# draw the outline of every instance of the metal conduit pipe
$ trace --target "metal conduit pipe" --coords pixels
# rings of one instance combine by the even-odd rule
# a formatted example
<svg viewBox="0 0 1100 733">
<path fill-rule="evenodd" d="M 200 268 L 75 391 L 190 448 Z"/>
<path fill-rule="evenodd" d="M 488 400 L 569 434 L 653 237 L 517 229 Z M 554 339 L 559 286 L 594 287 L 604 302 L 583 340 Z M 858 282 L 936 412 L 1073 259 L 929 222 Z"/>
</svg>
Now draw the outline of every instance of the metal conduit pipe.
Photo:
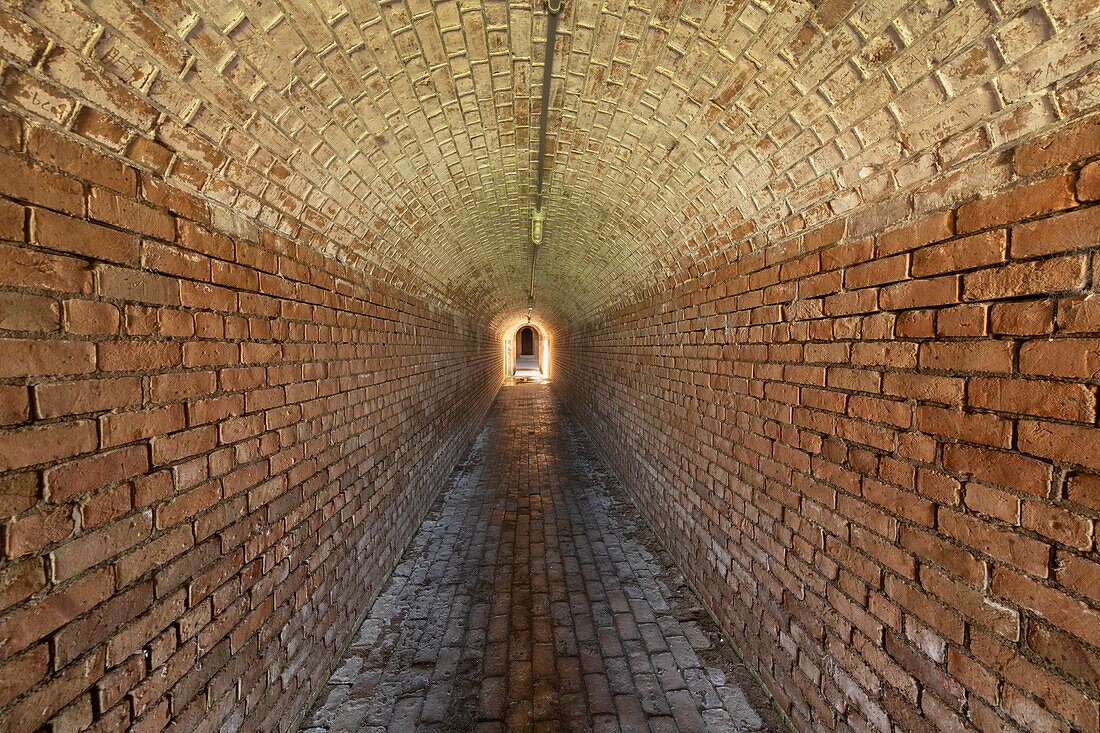
<svg viewBox="0 0 1100 733">
<path fill-rule="evenodd" d="M 547 0 L 548 18 L 547 35 L 546 39 L 540 115 L 539 144 L 537 167 L 537 180 L 535 206 L 535 213 L 532 223 L 533 248 L 530 277 L 528 307 L 533 308 L 535 267 L 539 244 L 541 240 L 542 218 L 542 203 L 548 122 L 550 101 L 550 87 L 559 15 L 562 5 L 562 0 Z"/>
</svg>

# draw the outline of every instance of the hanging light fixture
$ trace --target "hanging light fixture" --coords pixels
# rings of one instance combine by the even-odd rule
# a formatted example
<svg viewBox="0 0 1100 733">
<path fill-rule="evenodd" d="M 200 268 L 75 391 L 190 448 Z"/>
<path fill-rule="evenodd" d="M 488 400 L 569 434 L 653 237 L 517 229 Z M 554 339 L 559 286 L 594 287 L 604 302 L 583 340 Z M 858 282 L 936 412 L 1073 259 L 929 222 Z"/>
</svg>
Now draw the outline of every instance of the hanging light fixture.
<svg viewBox="0 0 1100 733">
<path fill-rule="evenodd" d="M 535 245 L 541 244 L 543 237 L 543 233 L 544 213 L 542 209 L 536 208 L 532 214 L 532 223 L 531 232 L 532 240 Z"/>
</svg>

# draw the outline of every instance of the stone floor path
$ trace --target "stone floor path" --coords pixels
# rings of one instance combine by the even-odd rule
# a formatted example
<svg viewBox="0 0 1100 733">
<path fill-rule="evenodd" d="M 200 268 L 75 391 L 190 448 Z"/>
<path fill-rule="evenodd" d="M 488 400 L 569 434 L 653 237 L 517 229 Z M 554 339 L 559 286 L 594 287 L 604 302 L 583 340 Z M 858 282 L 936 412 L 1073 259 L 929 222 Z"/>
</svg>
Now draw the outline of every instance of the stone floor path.
<svg viewBox="0 0 1100 733">
<path fill-rule="evenodd" d="M 308 733 L 422 731 L 654 731 L 781 731 L 781 722 L 706 615 L 574 421 L 544 383 L 504 386 L 467 457 L 454 472 L 301 728 Z"/>
</svg>

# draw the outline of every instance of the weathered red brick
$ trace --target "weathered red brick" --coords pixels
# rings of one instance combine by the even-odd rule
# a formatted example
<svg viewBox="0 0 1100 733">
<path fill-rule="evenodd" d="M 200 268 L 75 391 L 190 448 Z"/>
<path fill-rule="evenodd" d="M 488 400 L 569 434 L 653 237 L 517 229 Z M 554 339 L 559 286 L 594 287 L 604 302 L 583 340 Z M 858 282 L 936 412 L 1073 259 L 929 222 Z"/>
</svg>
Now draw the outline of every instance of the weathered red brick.
<svg viewBox="0 0 1100 733">
<path fill-rule="evenodd" d="M 1040 577 L 1048 577 L 1051 552 L 1050 546 L 1030 538 L 1010 529 L 1005 529 L 949 509 L 940 509 L 937 514 L 939 530 L 948 537 L 956 540 L 964 545 L 1024 571 Z"/>
<path fill-rule="evenodd" d="M 929 342 L 921 344 L 919 354 L 919 362 L 922 369 L 970 372 L 994 372 L 1011 373 L 1013 369 L 1013 356 L 1016 346 L 1012 341 L 982 340 L 981 341 Z"/>
<path fill-rule="evenodd" d="M 192 530 L 188 524 L 156 534 L 150 542 L 126 554 L 122 554 L 114 563 L 119 586 L 125 587 L 155 568 L 167 563 L 193 546 L 194 542 Z"/>
<path fill-rule="evenodd" d="M 212 285 L 182 281 L 180 285 L 182 306 L 231 312 L 237 312 L 237 295 L 232 291 Z"/>
<path fill-rule="evenodd" d="M 88 498 L 81 506 L 82 528 L 86 530 L 93 528 L 100 524 L 110 521 L 128 513 L 133 508 L 132 499 L 132 486 L 128 484 L 122 484 L 98 493 Z"/>
<path fill-rule="evenodd" d="M 175 239 L 175 219 L 170 215 L 102 188 L 93 187 L 88 200 L 90 217 L 124 229 L 160 239 L 171 241 Z"/>
<path fill-rule="evenodd" d="M 997 447 L 1010 447 L 1012 433 L 1012 421 L 1002 419 L 993 415 L 960 411 L 921 405 L 916 409 L 916 427 L 922 431 L 950 438 Z"/>
<path fill-rule="evenodd" d="M 9 66 L 5 71 L 0 89 L 4 99 L 56 124 L 62 123 L 68 117 L 75 105 L 74 100 L 51 84 Z M 31 34 L 40 38 L 44 38 L 24 24 L 21 28 L 31 32 L 19 39 L 25 43 L 16 43 L 16 48 L 23 47 Z M 13 40 L 10 32 L 5 32 L 5 42 Z M 24 55 L 24 61 L 33 60 L 33 55 Z M 10 31 L 13 26 L 7 24 L 5 31 Z"/>
<path fill-rule="evenodd" d="M 899 539 L 900 545 L 914 554 L 922 562 L 930 562 L 972 583 L 984 583 L 984 565 L 974 554 L 933 534 L 904 523 L 899 530 Z"/>
<path fill-rule="evenodd" d="M 173 154 L 170 149 L 155 141 L 140 135 L 133 137 L 126 155 L 141 167 L 163 175 L 167 170 Z"/>
<path fill-rule="evenodd" d="M 158 505 L 156 509 L 156 528 L 160 530 L 170 527 L 183 521 L 208 508 L 218 501 L 221 497 L 220 484 L 216 481 L 209 481 L 188 492 L 179 494 L 168 501 Z"/>
<path fill-rule="evenodd" d="M 1074 194 L 1072 173 L 1044 179 L 1032 184 L 1018 187 L 994 196 L 981 198 L 964 205 L 958 209 L 956 224 L 959 233 L 967 233 L 983 229 L 1010 224 L 1045 214 L 1049 214 L 1076 206 Z"/>
<path fill-rule="evenodd" d="M 39 295 L 32 295 L 28 293 L 10 293 L 0 292 L 0 329 L 11 331 L 30 331 L 45 332 L 56 331 L 61 328 L 61 308 L 56 300 Z"/>
<path fill-rule="evenodd" d="M 983 304 L 969 304 L 956 306 L 940 310 L 936 315 L 936 331 L 939 336 L 946 337 L 969 337 L 986 336 L 988 332 L 986 326 L 987 316 L 989 308 Z"/>
<path fill-rule="evenodd" d="M 147 269 L 184 278 L 201 281 L 209 280 L 211 271 L 210 259 L 200 254 L 196 254 L 174 246 L 162 244 L 155 242 L 146 242 L 143 248 L 142 257 L 142 266 Z"/>
<path fill-rule="evenodd" d="M 153 590 L 152 583 L 147 581 L 116 593 L 95 608 L 95 612 L 84 616 L 67 624 L 54 636 L 55 666 L 64 666 L 88 650 L 113 636 L 119 629 L 153 604 Z"/>
<path fill-rule="evenodd" d="M 1089 508 L 1100 511 L 1100 476 L 1075 472 L 1069 474 L 1066 479 L 1065 488 L 1066 498 L 1070 501 Z"/>
<path fill-rule="evenodd" d="M 933 214 L 918 222 L 900 227 L 879 235 L 877 239 L 877 253 L 881 256 L 886 256 L 900 252 L 913 250 L 928 244 L 949 239 L 954 233 L 954 211 L 949 210 Z"/>
<path fill-rule="evenodd" d="M 173 308 L 160 308 L 151 306 L 127 305 L 125 311 L 126 334 L 130 335 L 170 337 L 190 337 L 195 335 L 193 315 L 187 311 Z"/>
<path fill-rule="evenodd" d="M 910 280 L 887 286 L 880 290 L 878 303 L 881 310 L 896 310 L 946 305 L 957 302 L 960 279 L 959 275 L 948 275 L 942 277 Z"/>
<path fill-rule="evenodd" d="M 948 444 L 943 447 L 943 466 L 949 470 L 1037 496 L 1045 497 L 1050 494 L 1051 465 L 1011 453 L 992 451 L 985 448 L 960 444 Z"/>
<path fill-rule="evenodd" d="M 62 708 L 97 681 L 105 671 L 103 649 L 98 649 L 52 676 L 47 682 L 0 713 L 0 729 L 11 730 L 36 730 Z"/>
<path fill-rule="evenodd" d="M 141 303 L 149 303 L 170 306 L 180 306 L 179 282 L 175 279 L 149 273 L 106 265 L 100 265 L 95 268 L 96 276 L 96 291 L 101 297 Z"/>
<path fill-rule="evenodd" d="M 1076 122 L 1050 135 L 1017 147 L 1013 157 L 1014 167 L 1019 175 L 1026 176 L 1057 166 L 1067 165 L 1100 153 L 1100 116 L 1094 116 Z"/>
<path fill-rule="evenodd" d="M 160 470 L 141 477 L 134 481 L 133 485 L 134 507 L 149 505 L 170 495 L 173 490 L 173 483 L 171 472 L 166 470 Z"/>
<path fill-rule="evenodd" d="M 22 243 L 24 239 L 24 228 L 26 216 L 26 209 L 11 201 L 4 199 L 0 199 L 0 240 L 5 240 Z"/>
<path fill-rule="evenodd" d="M 967 270 L 1005 261 L 1007 248 L 1007 229 L 996 229 L 989 231 L 941 243 L 915 251 L 912 256 L 912 277 L 925 277 Z"/>
<path fill-rule="evenodd" d="M 40 497 L 40 490 L 38 478 L 38 472 L 34 471 L 0 473 L 0 516 L 5 517 L 15 516 L 28 510 L 35 506 Z"/>
<path fill-rule="evenodd" d="M 6 662 L 0 664 L 0 706 L 6 705 L 45 678 L 50 673 L 49 660 L 49 647 L 47 643 L 42 643 L 29 649 L 20 655 Z"/>
<path fill-rule="evenodd" d="M 1 385 L 0 390 L 0 425 L 8 425 L 23 422 L 29 418 L 30 414 L 29 390 L 25 387 L 13 385 Z"/>
<path fill-rule="evenodd" d="M 966 508 L 983 517 L 994 518 L 1013 525 L 1019 524 L 1019 517 L 1021 500 L 1017 495 L 994 487 L 984 485 L 974 482 L 968 482 L 964 487 L 964 504 Z"/>
<path fill-rule="evenodd" d="M 46 576 L 42 559 L 38 557 L 31 557 L 21 561 L 8 563 L 0 572 L 0 610 L 4 610 L 42 590 L 46 587 Z"/>
<path fill-rule="evenodd" d="M 65 330 L 70 333 L 84 335 L 109 335 L 118 333 L 120 320 L 118 309 L 112 304 L 88 300 L 82 300 L 71 299 L 65 301 L 63 305 Z"/>
<path fill-rule="evenodd" d="M 1037 335 L 1051 333 L 1054 329 L 1054 309 L 1050 301 L 1028 301 L 1019 302 L 995 303 L 990 310 L 991 333 L 996 334 L 1021 335 Z"/>
<path fill-rule="evenodd" d="M 143 445 L 108 452 L 102 452 L 90 457 L 63 464 L 45 472 L 44 479 L 50 501 L 59 503 L 77 495 L 95 491 L 146 472 L 149 466 L 148 451 Z"/>
<path fill-rule="evenodd" d="M 25 606 L 15 613 L 0 621 L 0 661 L 6 659 L 69 622 L 109 597 L 113 591 L 113 577 L 109 568 L 93 572 L 57 590 L 35 605 Z"/>
<path fill-rule="evenodd" d="M 97 705 L 100 710 L 109 710 L 122 700 L 125 696 L 145 675 L 145 660 L 143 654 L 134 654 L 121 662 L 115 661 L 114 666 L 109 659 L 107 665 L 109 670 L 95 686 Z"/>
<path fill-rule="evenodd" d="M 204 396 L 213 393 L 217 387 L 215 371 L 187 371 L 189 372 L 161 374 L 150 377 L 150 395 L 153 402 L 169 402 Z"/>
<path fill-rule="evenodd" d="M 139 412 L 126 412 L 108 415 L 100 418 L 101 438 L 102 447 L 107 448 L 181 430 L 185 427 L 185 422 L 183 405 L 169 405 L 165 407 L 153 408 Z"/>
<path fill-rule="evenodd" d="M 857 265 L 848 267 L 845 271 L 844 282 L 846 289 L 856 289 L 905 280 L 908 276 L 908 255 L 901 254 L 890 257 L 877 259 Z"/>
<path fill-rule="evenodd" d="M 104 341 L 97 345 L 99 369 L 104 372 L 120 371 L 127 372 L 162 370 L 181 365 L 182 355 L 180 344 L 166 341 Z"/>
<path fill-rule="evenodd" d="M 72 507 L 64 506 L 49 509 L 18 519 L 8 527 L 7 536 L 8 556 L 14 558 L 39 551 L 47 546 L 61 541 L 70 536 L 75 528 Z"/>
<path fill-rule="evenodd" d="M 95 346 L 89 342 L 57 340 L 20 339 L 0 339 L 0 352 L 4 353 L 4 359 L 0 360 L 0 378 L 80 374 L 96 371 Z"/>
<path fill-rule="evenodd" d="M 208 452 L 217 446 L 218 441 L 217 430 L 213 425 L 175 433 L 169 436 L 157 436 L 152 439 L 152 450 L 153 464 L 158 466 L 177 462 L 201 454 Z"/>
<path fill-rule="evenodd" d="M 71 128 L 73 132 L 87 139 L 102 144 L 112 150 L 122 152 L 129 137 L 128 130 L 90 107 L 85 106 L 80 108 L 74 116 Z"/>
<path fill-rule="evenodd" d="M 228 342 L 194 342 L 183 344 L 183 366 L 188 367 L 217 366 L 235 364 L 239 363 L 239 349 L 236 344 Z"/>
<path fill-rule="evenodd" d="M 1100 206 L 1068 212 L 1051 217 L 1019 225 L 1012 227 L 1011 257 L 1019 259 L 1054 254 L 1093 247 L 1100 245 Z"/>
<path fill-rule="evenodd" d="M 1087 275 L 1087 257 L 1081 255 L 1009 264 L 999 268 L 989 269 L 963 275 L 963 299 L 969 301 L 990 300 L 1081 289 L 1085 283 Z"/>
<path fill-rule="evenodd" d="M 94 450 L 97 443 L 96 427 L 93 420 L 80 420 L 68 422 L 48 424 L 0 431 L 5 449 L 0 452 L 0 470 L 10 470 L 67 458 Z"/>
<path fill-rule="evenodd" d="M 90 379 L 78 381 L 49 383 L 38 385 L 34 388 L 36 412 L 39 417 L 48 418 L 97 412 L 140 404 L 142 400 L 141 380 L 137 377 L 124 377 L 113 379 Z"/>
<path fill-rule="evenodd" d="M 921 574 L 921 584 L 941 601 L 960 613 L 972 623 L 987 629 L 1013 642 L 1019 638 L 1021 618 L 1019 612 L 1002 604 L 990 603 L 988 595 L 984 592 L 984 578 L 977 580 L 977 587 L 956 580 L 938 571 L 931 570 Z"/>
<path fill-rule="evenodd" d="M 989 377 L 975 377 L 970 380 L 968 402 L 975 407 L 1009 413 L 1013 413 L 1064 420 L 1092 422 L 1096 413 L 1096 397 L 1087 385 L 1039 380 L 1024 380 Z"/>
<path fill-rule="evenodd" d="M 111 188 L 122 193 L 132 195 L 135 191 L 136 177 L 133 170 L 123 164 L 99 154 L 75 141 L 41 127 L 30 127 L 27 141 L 27 151 L 33 157 L 74 176 Z"/>
<path fill-rule="evenodd" d="M 1040 583 L 1008 568 L 995 566 L 993 570 L 992 592 L 1033 612 L 1041 618 L 1094 646 L 1100 641 L 1100 611 L 1067 595 L 1062 591 Z"/>
<path fill-rule="evenodd" d="M 1100 430 L 1090 426 L 1075 426 L 1056 423 L 1020 420 L 1018 424 L 1018 441 L 1020 450 L 1035 456 L 1062 463 L 1076 464 L 1094 469 L 1100 469 L 1100 453 L 1093 449 L 1100 438 Z"/>
<path fill-rule="evenodd" d="M 116 664 L 137 651 L 160 632 L 183 615 L 186 608 L 186 592 L 182 589 L 153 606 L 132 624 L 111 639 L 107 647 L 107 664 Z"/>
<path fill-rule="evenodd" d="M 1077 186 L 1077 196 L 1079 200 L 1083 202 L 1094 201 L 1100 199 L 1100 161 L 1094 161 L 1086 166 L 1080 171 Z"/>
<path fill-rule="evenodd" d="M 1087 333 L 1100 332 L 1100 299 L 1091 294 L 1060 299 L 1057 304 L 1058 324 L 1059 331 L 1065 333 Z"/>
<path fill-rule="evenodd" d="M 207 204 L 199 198 L 195 197 L 166 181 L 162 181 L 143 173 L 140 177 L 140 192 L 143 199 L 156 207 L 167 209 L 180 217 L 207 226 L 211 220 Z M 183 221 L 178 221 L 177 226 L 182 234 Z"/>
<path fill-rule="evenodd" d="M 1025 501 L 1022 506 L 1021 515 L 1021 526 L 1061 544 L 1087 551 L 1092 545 L 1093 524 L 1091 520 L 1069 511 L 1041 502 Z"/>
<path fill-rule="evenodd" d="M 1051 340 L 1037 340 L 1025 342 L 1021 347 L 1020 356 L 1020 371 L 1025 374 L 1033 374 L 1065 377 L 1086 380 L 1095 378 L 1100 372 L 1100 339 L 1074 339 L 1066 338 Z"/>
<path fill-rule="evenodd" d="M 0 193 L 33 204 L 67 213 L 76 216 L 81 216 L 84 212 L 84 195 L 83 186 L 76 180 L 67 176 L 51 173 L 0 151 L 0 167 L 5 173 L 0 179 Z"/>
<path fill-rule="evenodd" d="M 1100 655 L 1078 640 L 1048 625 L 1033 620 L 1028 626 L 1027 643 L 1029 648 L 1041 658 L 1068 677 L 1088 687 L 1096 684 L 1097 672 L 1100 668 Z"/>
<path fill-rule="evenodd" d="M 31 242 L 45 248 L 98 260 L 113 262 L 125 265 L 136 266 L 140 263 L 140 241 L 136 235 L 101 226 L 76 218 L 61 215 L 45 209 L 33 209 L 31 217 Z"/>
<path fill-rule="evenodd" d="M 61 257 L 25 248 L 0 245 L 0 261 L 4 262 L 4 267 L 0 268 L 0 285 L 10 285 L 73 293 L 91 293 L 93 289 L 92 273 L 86 261 L 67 257 Z"/>
</svg>

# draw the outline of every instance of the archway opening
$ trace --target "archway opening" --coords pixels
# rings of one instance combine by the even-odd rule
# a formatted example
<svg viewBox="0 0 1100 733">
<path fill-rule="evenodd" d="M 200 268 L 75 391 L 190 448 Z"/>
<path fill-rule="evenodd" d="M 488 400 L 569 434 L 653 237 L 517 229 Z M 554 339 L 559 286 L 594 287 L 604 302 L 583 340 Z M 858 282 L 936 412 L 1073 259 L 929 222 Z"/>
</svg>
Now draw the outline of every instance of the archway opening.
<svg viewBox="0 0 1100 733">
<path fill-rule="evenodd" d="M 545 381 L 549 376 L 549 338 L 545 330 L 536 323 L 527 322 L 517 325 L 506 332 L 504 340 L 504 375 L 506 379 L 518 381 Z"/>
</svg>

